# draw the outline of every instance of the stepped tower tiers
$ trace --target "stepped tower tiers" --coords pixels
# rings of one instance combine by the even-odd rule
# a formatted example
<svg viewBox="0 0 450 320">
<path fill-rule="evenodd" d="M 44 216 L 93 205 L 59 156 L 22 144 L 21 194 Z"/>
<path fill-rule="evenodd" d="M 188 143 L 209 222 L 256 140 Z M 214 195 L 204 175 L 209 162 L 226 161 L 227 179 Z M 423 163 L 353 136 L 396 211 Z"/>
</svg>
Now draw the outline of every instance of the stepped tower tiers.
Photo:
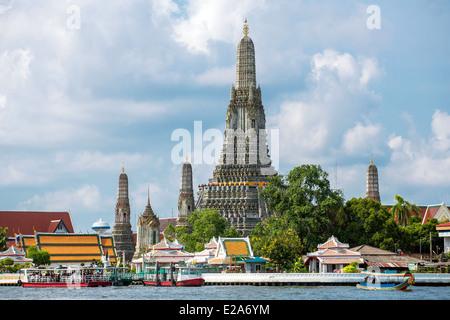
<svg viewBox="0 0 450 320">
<path fill-rule="evenodd" d="M 197 209 L 206 208 L 217 209 L 222 216 L 226 217 L 230 226 L 234 226 L 245 235 L 251 231 L 257 223 L 261 221 L 269 214 L 266 206 L 258 197 L 258 189 L 263 187 L 269 182 L 269 177 L 278 174 L 271 164 L 267 142 L 266 124 L 264 108 L 262 104 L 261 87 L 256 85 L 255 51 L 253 41 L 248 35 L 247 21 L 245 19 L 244 36 L 237 46 L 236 86 L 232 85 L 229 104 L 226 115 L 226 126 L 223 149 L 219 161 L 208 184 L 199 186 L 199 196 L 197 202 Z"/>
<path fill-rule="evenodd" d="M 181 173 L 181 179 L 179 195 L 178 202 L 178 209 L 177 226 L 186 226 L 187 224 L 186 220 L 191 212 L 195 210 L 194 194 L 193 190 L 192 167 L 190 162 L 186 159 L 182 166 Z"/>
<path fill-rule="evenodd" d="M 371 158 L 371 164 L 368 166 L 367 171 L 367 178 L 366 195 L 366 199 L 372 199 L 381 203 L 379 191 L 378 174 L 377 168 L 373 163 L 373 155 Z"/>
<path fill-rule="evenodd" d="M 137 239 L 136 252 L 134 258 L 137 258 L 141 252 L 153 245 L 159 243 L 160 239 L 159 235 L 160 233 L 160 222 L 153 210 L 150 203 L 150 193 L 148 189 L 148 201 L 145 209 L 138 219 L 137 224 Z"/>
<path fill-rule="evenodd" d="M 123 166 L 122 171 L 119 177 L 118 188 L 118 194 L 115 212 L 115 222 L 113 230 L 113 235 L 116 246 L 117 256 L 123 261 L 127 262 L 131 261 L 135 251 L 135 244 L 131 227 L 130 218 L 130 207 L 128 193 L 128 179 Z"/>
</svg>

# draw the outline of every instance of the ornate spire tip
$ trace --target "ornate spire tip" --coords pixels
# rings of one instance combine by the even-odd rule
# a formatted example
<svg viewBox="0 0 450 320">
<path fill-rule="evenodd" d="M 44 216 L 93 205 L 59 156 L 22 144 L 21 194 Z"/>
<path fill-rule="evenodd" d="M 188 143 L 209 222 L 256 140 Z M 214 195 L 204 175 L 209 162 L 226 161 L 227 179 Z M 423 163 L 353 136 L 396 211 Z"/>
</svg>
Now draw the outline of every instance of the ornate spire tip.
<svg viewBox="0 0 450 320">
<path fill-rule="evenodd" d="M 244 27 L 243 28 L 243 32 L 245 36 L 247 36 L 249 32 L 249 29 L 247 23 L 247 19 L 245 19 Z"/>
</svg>

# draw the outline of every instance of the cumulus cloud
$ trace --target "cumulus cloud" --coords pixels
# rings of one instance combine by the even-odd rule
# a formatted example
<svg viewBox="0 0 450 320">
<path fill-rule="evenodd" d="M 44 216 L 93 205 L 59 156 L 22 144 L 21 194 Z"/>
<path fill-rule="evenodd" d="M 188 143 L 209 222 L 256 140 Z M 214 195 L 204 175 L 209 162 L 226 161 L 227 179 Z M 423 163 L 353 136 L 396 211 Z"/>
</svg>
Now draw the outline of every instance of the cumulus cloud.
<svg viewBox="0 0 450 320">
<path fill-rule="evenodd" d="M 25 210 L 63 211 L 70 211 L 80 215 L 87 211 L 91 212 L 102 208 L 106 203 L 110 205 L 111 200 L 102 196 L 97 185 L 84 184 L 76 189 L 64 189 L 46 193 L 42 195 L 35 195 L 20 204 L 19 207 Z"/>
<path fill-rule="evenodd" d="M 349 129 L 344 133 L 342 147 L 344 151 L 348 154 L 362 153 L 367 155 L 369 153 L 377 152 L 378 150 L 377 142 L 381 140 L 379 139 L 382 128 L 380 124 L 372 124 L 364 125 L 358 122 L 355 127 Z"/>
<path fill-rule="evenodd" d="M 339 151 L 341 145 L 344 152 L 367 151 L 367 145 L 364 150 L 358 149 L 365 144 L 363 139 L 371 139 L 374 145 L 379 144 L 380 125 L 368 123 L 363 125 L 359 122 L 354 126 L 355 119 L 363 120 L 372 107 L 377 105 L 380 101 L 380 96 L 369 88 L 369 83 L 380 78 L 383 72 L 376 59 L 365 57 L 356 57 L 348 53 L 342 53 L 333 49 L 327 49 L 312 56 L 311 61 L 311 70 L 309 76 L 310 86 L 307 91 L 300 93 L 296 99 L 281 102 L 279 114 L 270 119 L 271 126 L 280 128 L 280 147 L 282 158 L 294 163 L 309 161 L 315 158 L 316 162 L 332 150 Z"/>
<path fill-rule="evenodd" d="M 192 53 L 210 53 L 210 41 L 218 41 L 235 42 L 237 33 L 241 35 L 242 26 L 247 13 L 265 6 L 264 1 L 238 0 L 219 0 L 215 1 L 201 0 L 190 0 L 186 5 L 186 16 L 178 19 L 174 25 L 174 39 L 184 45 Z"/>
<path fill-rule="evenodd" d="M 426 185 L 429 186 L 449 186 L 448 178 L 450 175 L 450 150 L 448 125 L 450 124 L 450 117 L 448 113 L 440 110 L 435 110 L 430 125 L 433 135 L 427 139 L 421 137 L 413 139 L 399 135 L 392 135 L 388 141 L 388 145 L 391 151 L 391 155 L 390 162 L 386 168 L 386 175 L 392 185 L 400 186 L 406 184 L 418 187 Z"/>
</svg>

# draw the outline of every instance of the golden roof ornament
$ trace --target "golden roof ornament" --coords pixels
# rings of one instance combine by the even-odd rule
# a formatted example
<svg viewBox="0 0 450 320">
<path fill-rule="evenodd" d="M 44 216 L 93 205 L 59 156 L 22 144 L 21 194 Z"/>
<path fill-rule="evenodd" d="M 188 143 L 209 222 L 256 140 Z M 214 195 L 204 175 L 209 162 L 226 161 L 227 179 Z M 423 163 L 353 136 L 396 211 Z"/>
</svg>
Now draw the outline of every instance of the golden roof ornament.
<svg viewBox="0 0 450 320">
<path fill-rule="evenodd" d="M 373 164 L 373 154 L 371 154 L 371 164 Z"/>
<path fill-rule="evenodd" d="M 247 19 L 245 19 L 244 27 L 243 28 L 243 32 L 245 36 L 247 36 L 249 32 L 249 29 L 247 23 Z"/>
<path fill-rule="evenodd" d="M 124 164 L 123 162 L 122 173 L 124 173 L 125 169 L 124 168 Z"/>
</svg>

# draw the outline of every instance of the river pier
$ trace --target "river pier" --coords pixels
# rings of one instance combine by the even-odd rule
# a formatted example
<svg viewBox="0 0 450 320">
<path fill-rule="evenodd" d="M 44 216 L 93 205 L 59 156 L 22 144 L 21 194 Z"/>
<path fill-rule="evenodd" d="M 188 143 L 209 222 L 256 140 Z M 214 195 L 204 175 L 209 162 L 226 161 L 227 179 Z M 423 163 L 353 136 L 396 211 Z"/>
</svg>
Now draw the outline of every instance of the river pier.
<svg viewBox="0 0 450 320">
<path fill-rule="evenodd" d="M 202 276 L 205 280 L 204 286 L 292 286 L 354 286 L 363 280 L 366 275 L 359 273 L 203 273 Z M 414 273 L 415 281 L 415 286 L 450 286 L 450 274 L 446 273 Z M 15 286 L 19 285 L 22 276 L 19 274 L 0 274 L 0 286 Z M 123 276 L 132 280 L 134 285 L 142 283 L 139 274 L 131 274 L 123 274 Z"/>
</svg>

